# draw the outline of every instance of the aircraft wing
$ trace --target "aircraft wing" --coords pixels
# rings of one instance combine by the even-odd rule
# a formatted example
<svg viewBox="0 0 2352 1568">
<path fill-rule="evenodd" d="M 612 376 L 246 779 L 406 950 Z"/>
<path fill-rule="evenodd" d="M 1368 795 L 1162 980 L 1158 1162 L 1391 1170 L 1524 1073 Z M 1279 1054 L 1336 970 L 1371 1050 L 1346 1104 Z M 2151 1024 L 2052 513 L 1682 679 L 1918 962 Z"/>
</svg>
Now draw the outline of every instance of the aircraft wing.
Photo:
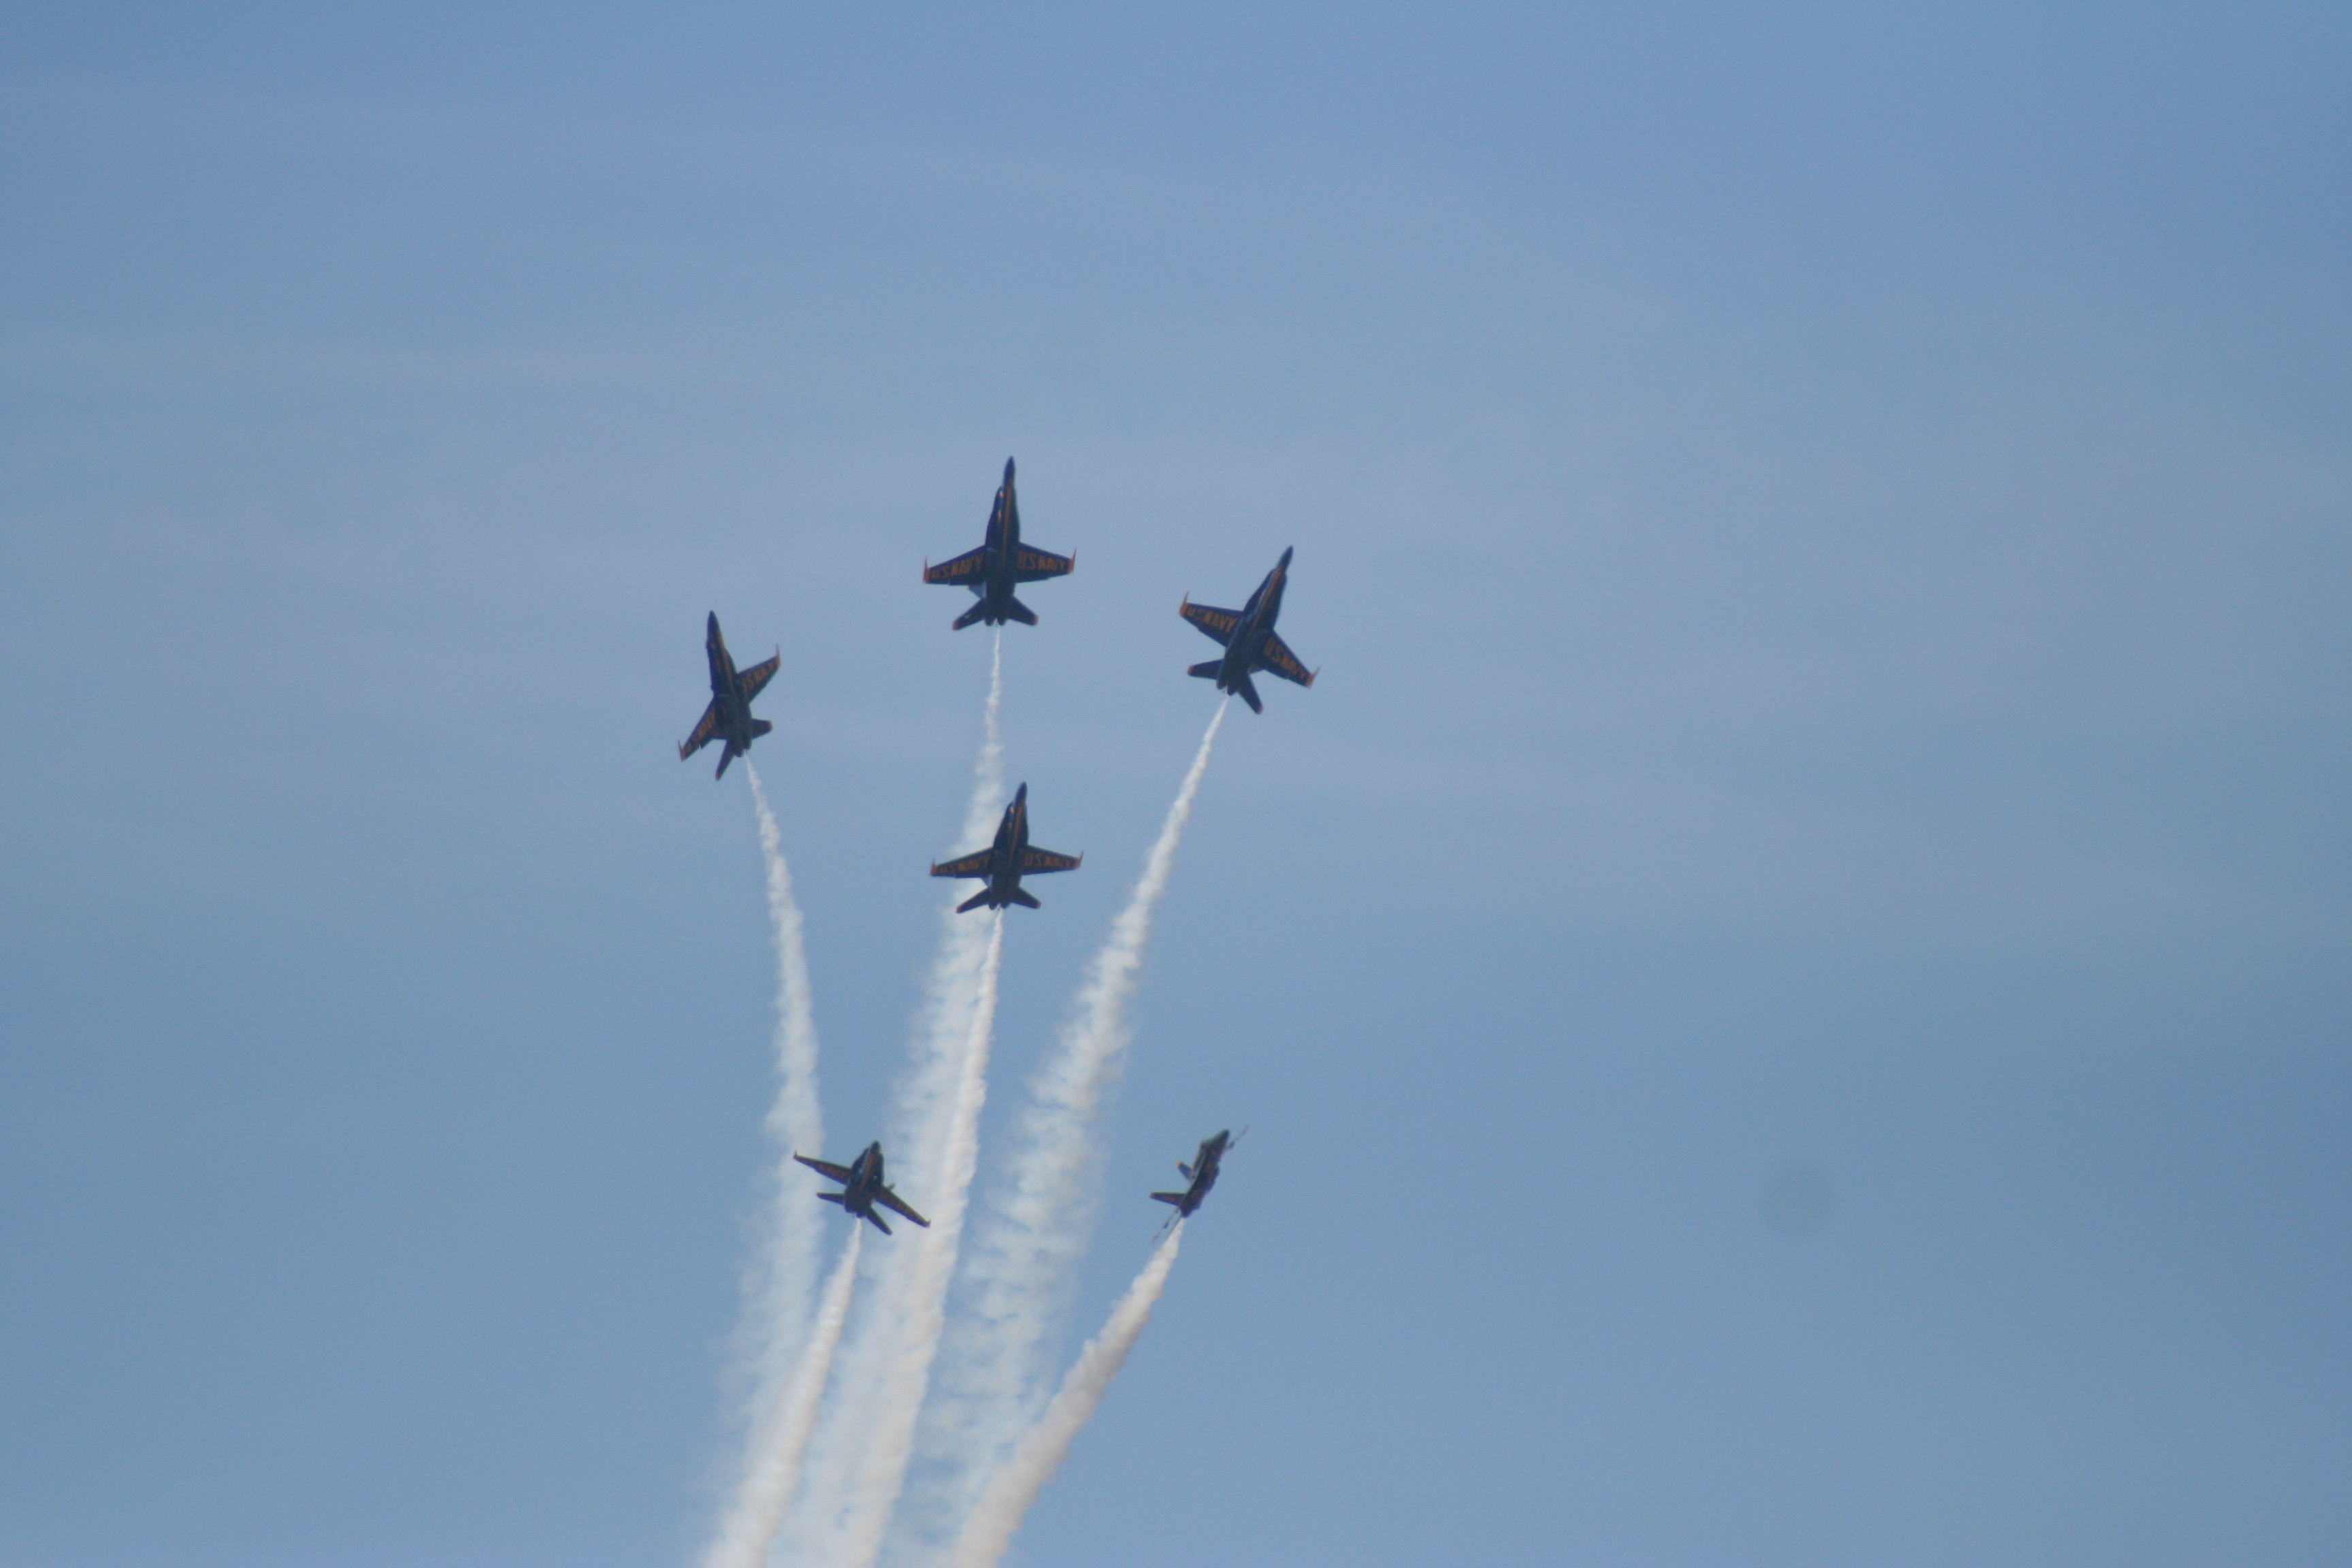
<svg viewBox="0 0 2352 1568">
<path fill-rule="evenodd" d="M 925 583 L 969 585 L 977 583 L 985 574 L 987 550 L 984 545 L 938 564 L 927 566 L 923 574 Z"/>
<path fill-rule="evenodd" d="M 933 862 L 930 874 L 936 877 L 968 878 L 990 876 L 993 850 L 982 850 L 945 863 Z"/>
<path fill-rule="evenodd" d="M 780 654 L 758 665 L 740 671 L 739 676 L 743 690 L 744 698 L 747 702 L 757 696 L 775 675 L 780 666 Z"/>
<path fill-rule="evenodd" d="M 1180 607 L 1180 615 L 1221 645 L 1229 645 L 1240 619 L 1238 613 L 1231 610 L 1191 604 L 1188 598 Z"/>
<path fill-rule="evenodd" d="M 1028 583 L 1068 574 L 1074 569 L 1074 557 L 1064 556 L 1024 545 L 1017 550 L 1014 563 L 1014 579 L 1016 583 Z"/>
<path fill-rule="evenodd" d="M 1083 858 L 1065 855 L 1033 846 L 1026 848 L 1020 868 L 1022 875 L 1071 870 L 1078 868 Z"/>
<path fill-rule="evenodd" d="M 929 1222 L 888 1188 L 877 1188 L 873 1194 L 875 1201 L 885 1205 L 919 1226 L 928 1227 Z"/>
<path fill-rule="evenodd" d="M 707 744 L 715 737 L 719 723 L 719 712 L 718 700 L 715 697 L 707 707 L 698 724 L 687 741 L 680 744 L 679 754 L 682 761 Z"/>
<path fill-rule="evenodd" d="M 1308 670 L 1276 632 L 1268 631 L 1263 649 L 1259 655 L 1258 668 L 1306 687 L 1312 687 L 1316 673 Z"/>
<path fill-rule="evenodd" d="M 847 1167 L 834 1163 L 794 1154 L 795 1160 L 832 1180 L 842 1184 L 845 1186 L 851 1183 L 851 1173 Z"/>
</svg>

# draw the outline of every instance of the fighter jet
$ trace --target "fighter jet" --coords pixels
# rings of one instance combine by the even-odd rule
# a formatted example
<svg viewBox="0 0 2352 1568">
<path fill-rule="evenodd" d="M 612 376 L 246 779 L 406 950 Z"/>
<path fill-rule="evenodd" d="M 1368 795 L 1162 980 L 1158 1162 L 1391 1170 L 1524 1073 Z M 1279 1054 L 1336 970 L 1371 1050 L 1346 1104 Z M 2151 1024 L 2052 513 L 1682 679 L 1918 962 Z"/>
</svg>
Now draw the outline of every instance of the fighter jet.
<svg viewBox="0 0 2352 1568">
<path fill-rule="evenodd" d="M 1006 809 L 992 847 L 944 863 L 932 863 L 931 875 L 938 877 L 986 879 L 986 887 L 957 908 L 959 914 L 984 905 L 994 909 L 1015 903 L 1034 909 L 1041 907 L 1038 900 L 1019 887 L 1024 875 L 1064 871 L 1076 868 L 1083 859 L 1030 846 L 1024 782 Z"/>
<path fill-rule="evenodd" d="M 983 545 L 935 566 L 926 563 L 922 577 L 925 583 L 967 586 L 981 601 L 952 622 L 952 629 L 961 629 L 978 621 L 998 626 L 1010 619 L 1034 626 L 1038 617 L 1013 595 L 1013 586 L 1065 574 L 1074 568 L 1075 556 L 1062 556 L 1022 544 L 1014 482 L 1014 461 L 1009 457 L 988 522 Z"/>
<path fill-rule="evenodd" d="M 1213 679 L 1219 689 L 1240 695 L 1255 712 L 1262 712 L 1262 704 L 1250 676 L 1256 671 L 1269 672 L 1308 688 L 1316 679 L 1275 631 L 1293 550 L 1288 548 L 1240 611 L 1191 605 L 1188 595 L 1179 610 L 1181 616 L 1227 649 L 1223 658 L 1189 667 L 1189 675 Z"/>
<path fill-rule="evenodd" d="M 714 777 L 721 777 L 736 755 L 747 752 L 753 740 L 772 731 L 772 723 L 751 717 L 750 704 L 780 668 L 780 653 L 752 668 L 738 671 L 727 649 L 714 611 L 708 618 L 706 639 L 712 698 L 690 737 L 678 747 L 681 762 L 714 740 L 723 740 L 726 746 Z"/>
<path fill-rule="evenodd" d="M 1182 1193 L 1157 1192 L 1149 1194 L 1154 1199 L 1175 1206 L 1177 1213 L 1172 1218 L 1189 1217 L 1200 1206 L 1217 1180 L 1221 1160 L 1232 1143 L 1237 1143 L 1238 1140 L 1231 1140 L 1228 1129 L 1202 1141 L 1192 1163 L 1178 1163 L 1177 1169 L 1190 1183 Z"/>
<path fill-rule="evenodd" d="M 847 1167 L 796 1154 L 793 1158 L 832 1180 L 845 1184 L 843 1193 L 819 1193 L 819 1200 L 839 1205 L 852 1215 L 862 1216 L 887 1235 L 892 1229 L 874 1212 L 877 1202 L 926 1229 L 929 1223 L 884 1184 L 885 1162 L 880 1143 L 877 1140 Z"/>
</svg>

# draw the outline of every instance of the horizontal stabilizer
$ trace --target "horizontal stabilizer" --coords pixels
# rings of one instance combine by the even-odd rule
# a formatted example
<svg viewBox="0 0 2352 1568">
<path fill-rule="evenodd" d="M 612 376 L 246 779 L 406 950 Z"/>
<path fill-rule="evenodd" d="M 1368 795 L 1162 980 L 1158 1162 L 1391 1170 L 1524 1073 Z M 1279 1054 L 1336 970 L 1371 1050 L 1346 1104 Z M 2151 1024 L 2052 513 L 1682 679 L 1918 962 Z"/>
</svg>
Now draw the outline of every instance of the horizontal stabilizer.
<svg viewBox="0 0 2352 1568">
<path fill-rule="evenodd" d="M 774 725 L 769 721 L 754 719 L 751 721 L 750 733 L 754 738 L 771 733 Z"/>
<path fill-rule="evenodd" d="M 1010 619 L 1032 626 L 1037 624 L 1037 616 L 1015 597 L 1008 595 L 1000 603 L 1001 613 Z"/>
<path fill-rule="evenodd" d="M 1163 1192 L 1155 1192 L 1149 1194 L 1152 1199 L 1181 1207 L 1187 1194 Z"/>
<path fill-rule="evenodd" d="M 1187 674 L 1192 677 L 1215 679 L 1221 674 L 1223 665 L 1223 660 L 1209 660 L 1188 668 Z"/>
<path fill-rule="evenodd" d="M 1263 713 L 1262 702 L 1253 682 L 1246 673 L 1239 678 L 1233 689 L 1248 704 L 1254 713 Z"/>
<path fill-rule="evenodd" d="M 1016 886 L 1009 895 L 1009 901 L 1036 910 L 1042 907 L 1038 900 L 1025 890 Z"/>
<path fill-rule="evenodd" d="M 957 906 L 956 913 L 968 912 L 991 902 L 992 889 L 984 887 L 982 890 Z"/>
<path fill-rule="evenodd" d="M 838 1205 L 843 1203 L 845 1194 L 833 1193 L 821 1193 L 816 1194 L 820 1201 L 824 1201 Z"/>
<path fill-rule="evenodd" d="M 987 613 L 991 603 L 984 597 L 954 620 L 951 624 L 951 629 L 958 630 L 963 629 L 980 621 Z"/>
<path fill-rule="evenodd" d="M 865 1213 L 864 1217 L 887 1235 L 892 1234 L 889 1226 L 869 1209 Z"/>
</svg>

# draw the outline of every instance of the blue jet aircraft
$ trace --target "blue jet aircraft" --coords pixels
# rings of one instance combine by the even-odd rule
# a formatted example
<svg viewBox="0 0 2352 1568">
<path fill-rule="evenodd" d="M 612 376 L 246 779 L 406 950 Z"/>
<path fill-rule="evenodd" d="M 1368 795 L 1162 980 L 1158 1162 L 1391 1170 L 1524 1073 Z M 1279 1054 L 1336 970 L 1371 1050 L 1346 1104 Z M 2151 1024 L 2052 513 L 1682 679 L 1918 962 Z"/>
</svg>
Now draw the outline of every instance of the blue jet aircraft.
<svg viewBox="0 0 2352 1568">
<path fill-rule="evenodd" d="M 1176 1169 L 1188 1179 L 1188 1188 L 1181 1193 L 1156 1192 L 1149 1194 L 1154 1199 L 1175 1206 L 1177 1213 L 1171 1219 L 1188 1217 L 1199 1208 L 1218 1178 L 1221 1159 L 1237 1142 L 1227 1129 L 1202 1142 L 1192 1163 L 1178 1163 Z"/>
<path fill-rule="evenodd" d="M 714 740 L 724 739 L 724 751 L 714 777 L 721 777 L 735 756 L 747 752 L 753 740 L 772 731 L 772 723 L 753 718 L 749 706 L 780 668 L 780 652 L 761 664 L 739 672 L 726 647 L 714 611 L 707 622 L 706 647 L 712 696 L 702 717 L 688 739 L 678 747 L 681 762 Z"/>
<path fill-rule="evenodd" d="M 818 1193 L 818 1199 L 841 1205 L 849 1214 L 867 1219 L 887 1235 L 892 1230 L 873 1210 L 877 1202 L 926 1229 L 929 1222 L 909 1206 L 884 1184 L 885 1163 L 881 1145 L 877 1140 L 847 1167 L 796 1154 L 793 1158 L 830 1179 L 844 1184 L 844 1193 Z"/>
<path fill-rule="evenodd" d="M 1075 556 L 1062 556 L 1022 544 L 1014 480 L 1014 460 L 1009 457 L 987 525 L 983 545 L 935 566 L 926 563 L 922 577 L 925 583 L 967 586 L 981 601 L 951 623 L 958 631 L 976 622 L 1000 626 L 1009 619 L 1034 626 L 1038 617 L 1013 595 L 1013 586 L 1068 574 L 1074 567 Z"/>
<path fill-rule="evenodd" d="M 1034 909 L 1041 907 L 1038 900 L 1019 886 L 1022 876 L 1076 869 L 1083 858 L 1033 847 L 1029 845 L 1024 782 L 1007 808 L 991 847 L 945 863 L 932 863 L 930 874 L 936 877 L 985 879 L 987 886 L 957 908 L 958 914 L 981 907 L 1000 908 L 1015 903 Z"/>
<path fill-rule="evenodd" d="M 1262 712 L 1262 704 L 1250 675 L 1266 671 L 1308 688 L 1316 679 L 1275 631 L 1293 550 L 1288 548 L 1239 612 L 1190 603 L 1189 595 L 1180 607 L 1181 616 L 1226 649 L 1223 657 L 1190 667 L 1190 676 L 1212 679 L 1220 690 L 1240 695 L 1255 712 Z"/>
</svg>

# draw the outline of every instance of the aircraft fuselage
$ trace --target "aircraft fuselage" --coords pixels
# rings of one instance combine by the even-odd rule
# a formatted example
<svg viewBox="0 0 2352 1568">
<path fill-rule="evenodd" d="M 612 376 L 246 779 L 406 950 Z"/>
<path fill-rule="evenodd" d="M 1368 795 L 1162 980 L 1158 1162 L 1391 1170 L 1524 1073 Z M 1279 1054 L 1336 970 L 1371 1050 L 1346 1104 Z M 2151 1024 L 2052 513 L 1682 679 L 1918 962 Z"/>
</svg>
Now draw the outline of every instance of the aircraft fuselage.
<svg viewBox="0 0 2352 1568">
<path fill-rule="evenodd" d="M 1286 548 L 1278 563 L 1244 604 L 1238 625 L 1225 652 L 1215 685 L 1221 690 L 1237 694 L 1263 657 L 1268 637 L 1278 617 L 1293 551 Z"/>
</svg>

